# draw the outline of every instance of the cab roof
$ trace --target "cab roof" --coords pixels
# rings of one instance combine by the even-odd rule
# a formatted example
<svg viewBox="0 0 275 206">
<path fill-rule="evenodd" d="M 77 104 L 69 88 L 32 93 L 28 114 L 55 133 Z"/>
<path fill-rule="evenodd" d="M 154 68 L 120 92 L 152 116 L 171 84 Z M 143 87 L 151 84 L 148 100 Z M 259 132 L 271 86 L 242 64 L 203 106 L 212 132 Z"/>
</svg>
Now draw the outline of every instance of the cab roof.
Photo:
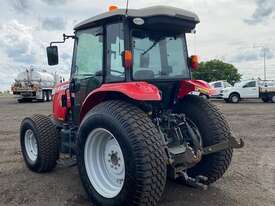
<svg viewBox="0 0 275 206">
<path fill-rule="evenodd" d="M 145 8 L 139 9 L 129 9 L 127 13 L 127 17 L 134 18 L 139 18 L 162 17 L 170 17 L 186 21 L 191 22 L 194 24 L 196 24 L 200 22 L 199 17 L 194 13 L 186 10 L 168 6 L 154 6 L 152 7 Z M 99 22 L 104 22 L 113 19 L 125 16 L 127 10 L 123 9 L 116 9 L 118 10 L 103 13 L 83 21 L 76 25 L 74 28 L 76 30 L 82 29 L 94 26 L 98 24 L 104 24 Z"/>
</svg>

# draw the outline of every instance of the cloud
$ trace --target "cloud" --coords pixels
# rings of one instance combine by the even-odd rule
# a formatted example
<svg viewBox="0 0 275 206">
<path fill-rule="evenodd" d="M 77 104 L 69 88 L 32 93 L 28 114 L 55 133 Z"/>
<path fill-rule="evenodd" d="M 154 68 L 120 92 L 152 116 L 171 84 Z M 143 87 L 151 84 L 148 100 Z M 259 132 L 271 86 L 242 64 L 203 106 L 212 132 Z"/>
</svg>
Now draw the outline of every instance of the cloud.
<svg viewBox="0 0 275 206">
<path fill-rule="evenodd" d="M 30 9 L 31 5 L 29 1 L 30 0 L 12 0 L 8 1 L 12 7 L 16 12 L 23 13 L 28 13 Z"/>
<path fill-rule="evenodd" d="M 64 18 L 60 17 L 50 17 L 52 18 L 48 18 L 42 19 L 42 25 L 41 23 L 42 29 L 50 31 L 57 30 L 65 30 L 67 23 Z"/>
<path fill-rule="evenodd" d="M 260 51 L 256 49 L 243 51 L 244 52 L 237 53 L 229 58 L 230 61 L 235 63 L 250 62 L 260 60 L 262 60 L 264 56 L 264 49 L 263 47 Z M 266 55 L 266 59 L 268 60 L 274 58 L 274 54 L 271 49 L 267 48 L 265 49 Z"/>
<path fill-rule="evenodd" d="M 69 54 L 65 52 L 64 52 L 59 56 L 64 60 L 71 60 L 71 56 L 73 56 Z"/>
<path fill-rule="evenodd" d="M 260 53 L 259 56 L 263 58 L 264 56 L 264 49 L 265 51 L 266 59 L 268 59 L 268 60 L 273 58 L 274 56 L 274 55 L 273 51 L 269 48 L 262 48 Z"/>
<path fill-rule="evenodd" d="M 266 21 L 275 11 L 275 0 L 256 0 L 256 8 L 254 12 L 251 17 L 252 18 L 246 19 L 244 19 L 244 22 L 250 25 L 253 25 L 261 23 Z"/>
<path fill-rule="evenodd" d="M 67 0 L 40 0 L 43 2 L 49 5 L 60 5 L 65 4 L 69 1 Z"/>
<path fill-rule="evenodd" d="M 258 53 L 256 52 L 250 52 L 252 51 L 248 52 L 239 53 L 235 55 L 233 55 L 230 59 L 231 62 L 237 62 L 235 63 L 249 61 L 254 61 L 258 59 L 259 57 Z"/>
<path fill-rule="evenodd" d="M 38 51 L 42 48 L 34 41 L 32 34 L 32 28 L 19 23 L 18 22 L 17 20 L 13 20 L 5 24 L 0 27 L 0 47 L 2 51 L 6 54 L 9 59 L 15 62 L 20 63 L 32 64 L 36 63 L 38 59 L 39 59 L 37 55 L 40 52 Z"/>
</svg>

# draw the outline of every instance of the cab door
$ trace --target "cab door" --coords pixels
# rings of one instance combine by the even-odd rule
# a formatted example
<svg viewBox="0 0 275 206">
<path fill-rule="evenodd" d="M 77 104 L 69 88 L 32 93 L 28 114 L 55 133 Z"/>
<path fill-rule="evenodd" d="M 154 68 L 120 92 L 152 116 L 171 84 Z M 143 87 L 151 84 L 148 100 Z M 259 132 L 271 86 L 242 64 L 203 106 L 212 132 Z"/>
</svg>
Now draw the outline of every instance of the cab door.
<svg viewBox="0 0 275 206">
<path fill-rule="evenodd" d="M 259 93 L 258 88 L 256 82 L 257 81 L 251 81 L 249 82 L 248 82 L 243 86 L 241 90 L 242 90 L 241 95 L 242 98 L 257 98 L 259 97 Z"/>
<path fill-rule="evenodd" d="M 81 106 L 88 94 L 92 91 L 97 88 L 102 84 L 103 80 L 103 31 L 102 27 L 90 28 L 92 29 L 81 30 L 76 33 L 76 37 L 74 51 L 74 55 L 72 67 L 71 81 L 70 85 L 71 87 L 71 91 L 74 97 L 73 111 L 73 118 L 75 122 L 79 122 L 79 117 Z"/>
</svg>

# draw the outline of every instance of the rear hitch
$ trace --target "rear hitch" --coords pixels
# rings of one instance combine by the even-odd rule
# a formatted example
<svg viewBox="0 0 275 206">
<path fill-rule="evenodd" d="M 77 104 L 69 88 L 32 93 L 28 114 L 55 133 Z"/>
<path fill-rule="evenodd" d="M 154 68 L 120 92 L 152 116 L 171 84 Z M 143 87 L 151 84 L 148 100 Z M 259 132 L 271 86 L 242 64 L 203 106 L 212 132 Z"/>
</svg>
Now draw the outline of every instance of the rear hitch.
<svg viewBox="0 0 275 206">
<path fill-rule="evenodd" d="M 207 177 L 200 175 L 199 175 L 194 178 L 190 177 L 187 173 L 188 172 L 182 171 L 181 173 L 182 177 L 181 177 L 186 185 L 190 186 L 191 187 L 203 190 L 207 190 L 209 186 L 204 183 L 205 182 L 209 179 Z"/>
<path fill-rule="evenodd" d="M 58 165 L 60 165 L 62 167 L 66 168 L 70 168 L 76 166 L 77 166 L 77 162 L 76 157 L 62 157 L 64 158 L 60 159 L 57 161 Z"/>
<path fill-rule="evenodd" d="M 240 139 L 239 141 L 232 135 L 231 135 L 228 141 L 226 141 L 216 144 L 206 147 L 203 148 L 203 155 L 206 155 L 218 152 L 224 150 L 228 148 L 232 148 L 237 149 L 242 148 L 244 147 L 244 143 L 243 139 Z"/>
<path fill-rule="evenodd" d="M 232 135 L 229 141 L 231 147 L 233 148 L 240 149 L 238 148 L 243 148 L 244 147 L 244 143 L 243 139 L 240 138 L 239 142 L 233 135 Z"/>
</svg>

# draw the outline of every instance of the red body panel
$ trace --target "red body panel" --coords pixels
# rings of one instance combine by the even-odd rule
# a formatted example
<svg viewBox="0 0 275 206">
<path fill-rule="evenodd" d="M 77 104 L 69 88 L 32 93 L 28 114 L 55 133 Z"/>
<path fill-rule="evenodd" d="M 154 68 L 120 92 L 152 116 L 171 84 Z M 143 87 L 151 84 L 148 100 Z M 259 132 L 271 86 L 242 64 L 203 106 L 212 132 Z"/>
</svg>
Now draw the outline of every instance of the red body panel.
<svg viewBox="0 0 275 206">
<path fill-rule="evenodd" d="M 185 80 L 181 81 L 180 87 L 178 95 L 178 98 L 181 98 L 187 95 L 191 92 L 194 91 L 199 90 L 203 91 L 209 95 L 211 94 L 212 89 L 208 83 L 202 80 Z"/>
<path fill-rule="evenodd" d="M 111 92 L 114 92 L 122 94 L 129 97 L 130 98 L 139 101 L 160 101 L 161 99 L 160 93 L 158 88 L 155 86 L 146 82 L 126 82 L 124 83 L 114 83 L 104 84 L 100 87 L 91 92 L 86 98 L 83 103 L 81 108 L 80 117 L 80 121 L 84 117 L 87 112 L 94 106 L 103 100 L 105 95 Z"/>
<path fill-rule="evenodd" d="M 158 88 L 155 86 L 146 82 L 126 82 L 124 83 L 114 83 L 104 84 L 100 87 L 91 92 L 87 97 L 84 102 L 91 96 L 97 93 L 102 92 L 110 91 L 111 92 L 120 92 L 133 99 L 141 101 L 157 101 L 161 100 L 161 97 Z"/>
<path fill-rule="evenodd" d="M 57 120 L 64 121 L 66 119 L 67 113 L 67 109 L 64 107 L 62 107 L 62 95 L 65 95 L 65 92 L 68 91 L 69 85 L 69 81 L 67 81 L 56 85 L 56 87 L 54 89 L 55 91 L 53 95 L 53 117 Z"/>
<path fill-rule="evenodd" d="M 146 82 L 127 82 L 123 83 L 114 83 L 104 84 L 99 87 L 91 92 L 85 99 L 81 107 L 80 114 L 80 122 L 87 112 L 96 105 L 103 101 L 106 95 L 112 93 L 117 93 L 122 94 L 134 100 L 139 101 L 161 101 L 160 90 L 155 86 Z M 62 106 L 62 95 L 65 95 L 66 92 L 68 92 L 69 84 L 68 80 L 66 82 L 58 84 L 55 88 L 55 92 L 53 96 L 53 117 L 58 120 L 65 121 L 67 116 L 67 108 Z M 199 88 L 205 90 L 209 91 L 209 86 L 206 82 L 199 80 L 181 80 L 178 96 L 179 99 L 187 95 L 191 92 Z M 67 98 L 67 107 L 71 107 L 70 98 Z M 69 97 L 68 93 L 66 97 Z"/>
</svg>

